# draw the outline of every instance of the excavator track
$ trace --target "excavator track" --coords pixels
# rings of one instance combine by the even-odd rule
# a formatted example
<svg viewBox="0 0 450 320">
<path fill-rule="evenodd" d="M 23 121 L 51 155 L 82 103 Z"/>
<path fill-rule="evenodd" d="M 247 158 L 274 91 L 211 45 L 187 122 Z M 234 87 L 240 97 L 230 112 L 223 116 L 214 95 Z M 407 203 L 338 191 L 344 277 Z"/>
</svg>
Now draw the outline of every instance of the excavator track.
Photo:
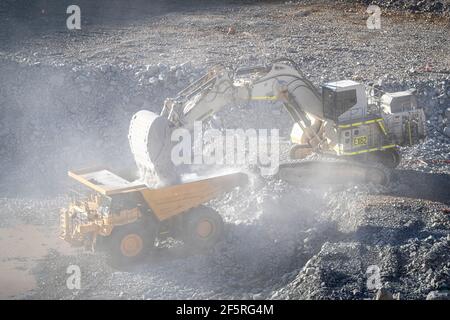
<svg viewBox="0 0 450 320">
<path fill-rule="evenodd" d="M 381 165 L 375 164 L 362 164 L 354 161 L 338 160 L 305 160 L 280 164 L 279 169 L 275 177 L 293 184 L 312 185 L 335 184 L 346 184 L 350 183 L 354 184 L 367 183 L 371 183 L 379 185 L 385 185 L 389 184 L 390 178 L 390 174 L 389 170 Z"/>
</svg>

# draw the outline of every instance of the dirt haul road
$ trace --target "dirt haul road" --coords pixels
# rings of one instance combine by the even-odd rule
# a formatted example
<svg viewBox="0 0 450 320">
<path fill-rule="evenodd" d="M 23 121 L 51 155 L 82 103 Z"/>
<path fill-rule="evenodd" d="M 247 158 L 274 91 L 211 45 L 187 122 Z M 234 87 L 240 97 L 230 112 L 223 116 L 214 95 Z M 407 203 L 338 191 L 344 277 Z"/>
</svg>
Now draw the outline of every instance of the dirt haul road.
<svg viewBox="0 0 450 320">
<path fill-rule="evenodd" d="M 0 243 L 0 297 L 13 298 L 98 299 L 199 299 L 203 298 L 256 299 L 364 299 L 373 297 L 376 290 L 367 286 L 368 270 L 378 266 L 382 285 L 401 299 L 445 298 L 450 285 L 449 140 L 444 131 L 449 122 L 445 112 L 450 100 L 442 95 L 442 84 L 449 74 L 433 72 L 450 70 L 450 59 L 446 49 L 450 44 L 449 22 L 445 17 L 383 10 L 381 30 L 367 30 L 365 6 L 339 2 L 332 6 L 316 1 L 245 4 L 216 2 L 168 5 L 154 1 L 151 7 L 125 6 L 113 1 L 102 7 L 102 2 L 79 1 L 83 17 L 81 30 L 67 31 L 65 6 L 58 2 L 36 3 L 30 6 L 24 1 L 4 1 L 0 6 L 0 105 L 2 112 L 0 119 Z M 314 83 L 349 78 L 364 82 L 377 81 L 387 90 L 416 87 L 428 118 L 428 138 L 421 145 L 403 149 L 403 160 L 389 187 L 363 186 L 346 186 L 332 188 L 292 187 L 280 181 L 257 181 L 248 188 L 236 191 L 210 204 L 222 213 L 226 221 L 226 238 L 209 255 L 188 255 L 178 243 L 168 242 L 145 265 L 133 270 L 119 271 L 108 267 L 101 256 L 71 250 L 57 239 L 58 209 L 68 202 L 64 196 L 71 185 L 66 176 L 67 169 L 98 163 L 116 166 L 133 166 L 126 139 L 130 115 L 143 108 L 159 111 L 165 98 L 173 95 L 211 65 L 220 62 L 234 66 L 267 62 L 282 56 L 293 59 Z M 287 139 L 291 122 L 286 113 L 270 104 L 236 106 L 217 115 L 211 125 L 229 128 L 287 128 L 280 133 Z M 68 266 L 80 267 L 81 281 L 79 290 L 67 288 Z"/>
</svg>

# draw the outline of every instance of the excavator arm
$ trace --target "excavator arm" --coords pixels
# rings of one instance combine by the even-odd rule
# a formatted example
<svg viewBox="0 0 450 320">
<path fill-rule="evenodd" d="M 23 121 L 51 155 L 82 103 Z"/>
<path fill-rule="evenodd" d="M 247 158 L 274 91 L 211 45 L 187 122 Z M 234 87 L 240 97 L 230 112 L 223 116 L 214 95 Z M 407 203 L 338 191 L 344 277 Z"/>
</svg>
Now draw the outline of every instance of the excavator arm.
<svg viewBox="0 0 450 320">
<path fill-rule="evenodd" d="M 214 67 L 204 76 L 190 86 L 180 92 L 176 98 L 170 98 L 166 100 L 161 116 L 168 118 L 175 126 L 180 127 L 191 128 L 195 121 L 202 121 L 228 105 L 255 100 L 276 100 L 281 102 L 296 122 L 301 122 L 308 127 L 312 124 L 309 117 L 324 120 L 322 103 L 320 94 L 313 84 L 294 68 L 286 64 L 280 63 L 275 63 L 269 67 L 256 67 L 239 69 L 231 76 L 229 71 L 221 66 Z"/>
</svg>

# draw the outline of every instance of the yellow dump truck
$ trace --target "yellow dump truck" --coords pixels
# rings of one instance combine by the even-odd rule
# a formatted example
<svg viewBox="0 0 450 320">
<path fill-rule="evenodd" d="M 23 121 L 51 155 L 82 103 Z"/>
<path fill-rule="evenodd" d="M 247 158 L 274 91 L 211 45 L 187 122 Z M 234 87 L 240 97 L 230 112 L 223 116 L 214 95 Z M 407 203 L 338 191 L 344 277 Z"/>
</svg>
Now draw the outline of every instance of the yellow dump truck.
<svg viewBox="0 0 450 320">
<path fill-rule="evenodd" d="M 223 220 L 215 210 L 203 204 L 236 187 L 245 185 L 249 179 L 245 173 L 237 172 L 205 177 L 190 175 L 183 176 L 180 184 L 153 189 L 138 181 L 130 181 L 106 168 L 96 168 L 68 172 L 69 176 L 91 190 L 85 197 L 75 196 L 68 207 L 61 210 L 60 224 L 60 237 L 74 246 L 83 246 L 88 249 L 104 248 L 114 264 L 127 264 L 141 261 L 154 247 L 156 240 L 170 237 L 183 240 L 186 246 L 201 250 L 212 248 L 223 236 Z"/>
</svg>

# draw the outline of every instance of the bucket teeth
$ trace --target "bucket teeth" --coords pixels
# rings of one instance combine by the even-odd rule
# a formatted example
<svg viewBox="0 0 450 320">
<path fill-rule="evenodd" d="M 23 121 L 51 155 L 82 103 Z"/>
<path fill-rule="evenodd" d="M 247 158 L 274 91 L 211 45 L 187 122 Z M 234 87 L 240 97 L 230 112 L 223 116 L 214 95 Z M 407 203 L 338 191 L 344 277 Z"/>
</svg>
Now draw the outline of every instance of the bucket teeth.
<svg viewBox="0 0 450 320">
<path fill-rule="evenodd" d="M 66 209 L 62 209 L 60 215 L 60 238 L 64 240 L 68 240 L 68 236 L 69 232 L 68 227 L 69 229 L 68 220 L 68 212 Z"/>
</svg>

